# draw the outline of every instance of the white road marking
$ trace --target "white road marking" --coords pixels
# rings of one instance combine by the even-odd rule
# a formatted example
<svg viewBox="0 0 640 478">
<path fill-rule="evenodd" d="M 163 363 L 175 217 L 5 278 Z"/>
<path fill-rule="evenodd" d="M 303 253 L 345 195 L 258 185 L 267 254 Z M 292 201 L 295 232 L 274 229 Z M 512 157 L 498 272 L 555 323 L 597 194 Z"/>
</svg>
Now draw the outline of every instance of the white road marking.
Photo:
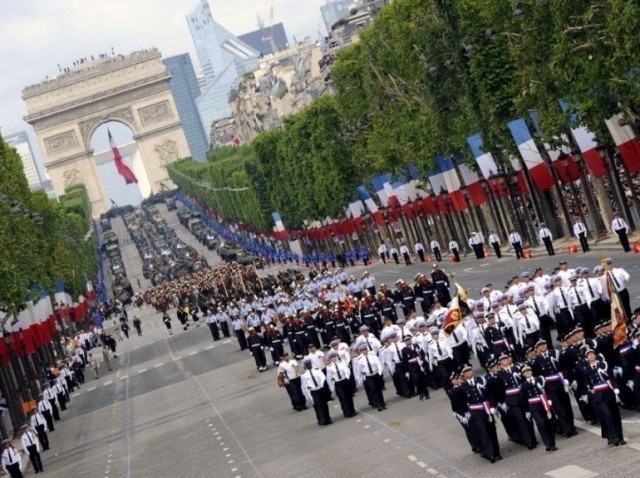
<svg viewBox="0 0 640 478">
<path fill-rule="evenodd" d="M 390 439 L 385 439 L 384 442 L 387 443 L 391 441 Z"/>
<path fill-rule="evenodd" d="M 234 463 L 234 460 L 229 460 L 228 463 L 230 464 Z"/>
<path fill-rule="evenodd" d="M 106 382 L 102 385 L 105 386 L 109 385 L 113 383 L 113 380 L 112 382 L 111 380 Z"/>
<path fill-rule="evenodd" d="M 366 429 L 370 428 L 370 425 L 365 425 L 364 428 Z"/>
<path fill-rule="evenodd" d="M 221 343 L 225 344 L 229 344 L 233 342 L 229 339 L 226 340 Z"/>
<path fill-rule="evenodd" d="M 125 375 L 119 378 L 122 380 L 127 379 L 128 377 L 128 375 Z"/>
<path fill-rule="evenodd" d="M 147 371 L 147 368 L 145 368 L 140 370 L 139 369 L 138 374 L 140 374 Z"/>
<path fill-rule="evenodd" d="M 431 474 L 436 475 L 438 474 L 438 471 L 432 468 L 428 468 L 427 471 L 427 472 Z"/>
<path fill-rule="evenodd" d="M 161 367 L 164 365 L 164 362 L 161 362 L 156 364 L 152 367 L 154 368 Z"/>
<path fill-rule="evenodd" d="M 212 427 L 214 425 L 212 424 L 208 424 L 209 427 Z"/>
<path fill-rule="evenodd" d="M 92 391 L 96 389 L 96 387 L 92 387 L 87 390 L 88 391 Z"/>
<path fill-rule="evenodd" d="M 227 458 L 231 456 L 231 454 L 225 454 L 225 458 L 226 456 Z"/>
<path fill-rule="evenodd" d="M 78 392 L 76 393 L 71 395 L 72 397 L 76 397 L 79 396 L 80 393 Z"/>
<path fill-rule="evenodd" d="M 569 465 L 553 470 L 544 474 L 553 478 L 591 478 L 599 475 L 598 473 L 585 469 L 575 465 Z"/>
<path fill-rule="evenodd" d="M 413 455 L 408 455 L 407 457 L 410 461 L 415 462 L 417 461 L 417 458 Z"/>
<path fill-rule="evenodd" d="M 188 354 L 191 356 L 192 356 L 198 353 L 198 351 L 193 351 Z"/>
<path fill-rule="evenodd" d="M 173 357 L 173 360 L 176 361 L 181 359 L 183 357 L 179 356 L 177 357 Z"/>
<path fill-rule="evenodd" d="M 218 437 L 215 438 L 218 440 L 220 440 L 222 438 L 218 436 Z"/>
<path fill-rule="evenodd" d="M 214 346 L 216 345 L 212 345 L 207 347 L 206 346 L 205 350 L 210 350 L 216 347 Z"/>
<path fill-rule="evenodd" d="M 627 446 L 633 449 L 640 451 L 640 443 L 628 443 L 628 445 Z"/>
<path fill-rule="evenodd" d="M 416 464 L 422 468 L 426 468 L 428 465 L 425 463 L 421 461 L 418 461 Z"/>
<path fill-rule="evenodd" d="M 223 451 L 228 451 L 228 447 L 224 447 L 226 448 L 223 448 Z"/>
</svg>

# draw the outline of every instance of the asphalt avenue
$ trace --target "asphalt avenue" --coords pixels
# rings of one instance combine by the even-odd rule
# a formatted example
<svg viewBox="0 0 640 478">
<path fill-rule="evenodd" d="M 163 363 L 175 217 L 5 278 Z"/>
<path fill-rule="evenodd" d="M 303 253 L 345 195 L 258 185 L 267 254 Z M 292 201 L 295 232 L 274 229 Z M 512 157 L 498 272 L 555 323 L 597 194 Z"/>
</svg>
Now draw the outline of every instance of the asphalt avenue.
<svg viewBox="0 0 640 478">
<path fill-rule="evenodd" d="M 410 477 L 414 476 L 455 477 L 536 477 L 583 478 L 595 476 L 635 476 L 640 457 L 640 414 L 622 411 L 627 446 L 608 448 L 598 429 L 576 420 L 580 434 L 569 439 L 558 438 L 558 452 L 548 453 L 541 447 L 531 451 L 507 441 L 503 428 L 498 426 L 503 460 L 492 465 L 471 452 L 461 427 L 452 416 L 450 404 L 442 390 L 432 391 L 430 401 L 396 397 L 390 385 L 385 393 L 388 409 L 381 412 L 370 410 L 363 391 L 356 393 L 358 417 L 343 419 L 337 400 L 329 403 L 334 425 L 318 428 L 312 410 L 293 412 L 285 391 L 277 387 L 274 368 L 259 374 L 249 353 L 240 351 L 236 339 L 223 339 L 214 343 L 206 325 L 183 332 L 172 310 L 174 334 L 170 338 L 159 316 L 151 307 L 129 308 L 130 320 L 135 313 L 142 318 L 143 334 L 118 343 L 118 357 L 110 373 L 101 365 L 100 379 L 94 381 L 88 372 L 86 384 L 74 394 L 61 423 L 51 435 L 51 450 L 42 455 L 47 476 L 56 477 L 266 477 Z M 501 289 L 508 278 L 539 266 L 546 269 L 568 259 L 570 267 L 580 265 L 592 267 L 599 262 L 601 251 L 584 254 L 540 256 L 524 262 L 509 258 L 480 260 L 468 256 L 459 264 L 442 263 L 444 268 L 475 297 L 487 282 Z M 431 272 L 431 264 L 389 265 L 375 264 L 368 268 L 378 281 L 391 285 L 400 277 L 411 283 L 416 272 Z M 634 306 L 640 305 L 640 260 L 617 246 L 603 253 L 631 274 L 630 292 Z M 123 259 L 133 285 L 139 276 L 144 287 L 151 285 L 142 278 L 142 263 L 133 243 L 122 244 L 127 232 L 120 218 L 112 220 L 114 230 L 121 240 Z M 206 251 L 178 222 L 176 216 L 160 204 L 158 208 L 183 241 L 203 251 L 211 266 L 218 261 L 214 252 Z M 359 277 L 365 268 L 359 265 L 346 271 Z"/>
</svg>

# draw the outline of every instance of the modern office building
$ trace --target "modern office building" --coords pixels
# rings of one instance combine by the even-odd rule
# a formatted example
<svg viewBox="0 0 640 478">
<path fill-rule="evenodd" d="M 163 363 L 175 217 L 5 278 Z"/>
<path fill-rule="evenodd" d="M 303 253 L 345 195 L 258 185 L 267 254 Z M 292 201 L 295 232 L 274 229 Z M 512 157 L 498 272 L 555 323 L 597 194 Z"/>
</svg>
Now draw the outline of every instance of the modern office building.
<svg viewBox="0 0 640 478">
<path fill-rule="evenodd" d="M 332 0 L 320 7 L 321 14 L 325 25 L 326 31 L 330 32 L 333 25 L 340 20 L 345 18 L 349 13 L 349 7 L 358 2 L 355 0 Z"/>
<path fill-rule="evenodd" d="M 43 189 L 43 180 L 37 167 L 35 157 L 27 134 L 24 130 L 19 132 L 5 135 L 4 139 L 8 144 L 16 149 L 23 163 L 23 170 L 27 179 L 30 189 L 33 190 Z"/>
<path fill-rule="evenodd" d="M 189 54 L 185 53 L 164 59 L 163 64 L 171 71 L 172 77 L 170 81 L 171 90 L 187 141 L 191 156 L 196 161 L 205 161 L 208 148 L 208 132 L 204 128 L 197 108 L 196 101 L 200 96 L 201 92 Z"/>
<path fill-rule="evenodd" d="M 187 20 L 198 56 L 206 81 L 206 86 L 196 102 L 203 126 L 206 131 L 210 131 L 213 121 L 230 116 L 231 112 L 228 103 L 228 95 L 237 77 L 253 70 L 258 67 L 259 52 L 242 41 L 213 19 L 209 5 L 208 0 L 200 0 L 195 9 L 187 16 Z"/>
<path fill-rule="evenodd" d="M 271 26 L 263 28 L 238 36 L 239 39 L 262 54 L 265 55 L 276 53 L 278 51 L 289 49 L 289 45 L 284 27 L 282 23 L 278 23 Z"/>
</svg>

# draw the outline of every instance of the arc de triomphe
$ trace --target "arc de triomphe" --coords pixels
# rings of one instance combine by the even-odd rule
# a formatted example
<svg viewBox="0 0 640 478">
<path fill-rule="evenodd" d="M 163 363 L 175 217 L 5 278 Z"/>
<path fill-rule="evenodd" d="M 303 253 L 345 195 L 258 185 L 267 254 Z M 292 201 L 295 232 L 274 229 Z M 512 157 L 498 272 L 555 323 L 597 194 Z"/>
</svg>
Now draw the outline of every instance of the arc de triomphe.
<svg viewBox="0 0 640 478">
<path fill-rule="evenodd" d="M 51 178 L 56 194 L 62 195 L 67 187 L 80 183 L 86 186 L 91 203 L 93 216 L 96 217 L 110 209 L 101 184 L 91 147 L 91 137 L 99 126 L 109 121 L 117 121 L 126 125 L 133 131 L 152 193 L 160 192 L 164 186 L 173 187 L 166 169 L 167 164 L 190 154 L 169 86 L 171 75 L 162 63 L 160 52 L 155 48 L 126 55 L 120 55 L 87 62 L 53 79 L 25 88 L 22 95 L 27 107 L 26 121 L 33 126 L 44 156 L 44 165 Z"/>
</svg>

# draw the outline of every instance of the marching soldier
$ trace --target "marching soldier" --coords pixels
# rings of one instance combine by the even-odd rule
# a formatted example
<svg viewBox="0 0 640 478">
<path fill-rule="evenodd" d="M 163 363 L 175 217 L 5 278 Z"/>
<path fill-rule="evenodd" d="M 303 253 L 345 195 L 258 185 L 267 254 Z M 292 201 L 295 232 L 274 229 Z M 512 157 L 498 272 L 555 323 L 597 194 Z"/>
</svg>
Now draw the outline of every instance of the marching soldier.
<svg viewBox="0 0 640 478">
<path fill-rule="evenodd" d="M 432 282 L 434 286 L 437 299 L 439 300 L 442 305 L 446 305 L 451 302 L 451 298 L 449 290 L 450 283 L 447 275 L 441 270 L 437 264 L 433 264 L 433 271 L 431 274 Z"/>
<path fill-rule="evenodd" d="M 442 260 L 439 242 L 434 239 L 430 241 L 430 247 L 435 257 L 435 258 L 438 262 Z"/>
<path fill-rule="evenodd" d="M 281 357 L 281 360 L 278 366 L 278 387 L 285 387 L 295 411 L 301 411 L 307 409 L 305 397 L 302 391 L 301 384 L 301 380 L 299 374 L 298 364 L 296 360 L 291 360 L 289 355 L 286 351 Z"/>
<path fill-rule="evenodd" d="M 424 360 L 422 350 L 420 345 L 416 343 L 412 344 L 413 337 L 407 334 L 404 338 L 405 346 L 401 352 L 407 376 L 407 380 L 409 388 L 410 396 L 419 395 L 419 400 L 430 399 L 424 367 Z"/>
<path fill-rule="evenodd" d="M 343 414 L 346 419 L 357 415 L 354 405 L 353 398 L 354 391 L 350 383 L 351 371 L 348 365 L 343 362 L 339 362 L 339 356 L 338 352 L 331 350 L 326 355 L 329 362 L 326 368 L 326 378 L 332 395 L 337 396 L 340 403 Z"/>
<path fill-rule="evenodd" d="M 555 436 L 552 421 L 552 406 L 544 391 L 544 379 L 541 377 L 533 377 L 533 373 L 531 367 L 527 365 L 522 368 L 523 383 L 520 386 L 522 397 L 527 404 L 527 410 L 526 414 L 527 418 L 535 423 L 542 440 L 545 445 L 547 451 L 556 451 Z"/>
<path fill-rule="evenodd" d="M 249 335 L 247 338 L 247 343 L 253 357 L 256 363 L 256 367 L 259 372 L 262 372 L 266 370 L 267 366 L 264 350 L 265 345 L 262 337 L 257 334 L 253 327 L 249 327 Z"/>
<path fill-rule="evenodd" d="M 47 431 L 47 423 L 45 417 L 34 407 L 30 413 L 30 420 L 31 426 L 35 429 L 38 436 L 39 441 L 45 451 L 49 449 L 49 443 Z"/>
<path fill-rule="evenodd" d="M 312 362 L 310 358 L 305 358 L 303 363 L 306 370 L 301 377 L 301 382 L 302 390 L 307 400 L 311 401 L 313 405 L 316 414 L 318 425 L 325 426 L 329 425 L 333 423 L 330 416 L 328 406 L 328 398 L 325 386 L 326 379 L 324 374 L 320 371 L 313 368 Z"/>
<path fill-rule="evenodd" d="M 573 231 L 575 235 L 579 240 L 584 254 L 589 251 L 589 246 L 587 238 L 588 231 L 586 227 L 582 221 L 576 219 L 576 220 L 573 226 Z"/>
<path fill-rule="evenodd" d="M 500 244 L 500 237 L 492 230 L 490 233 L 488 240 L 495 252 L 497 258 L 501 258 L 502 257 L 501 253 Z"/>
<path fill-rule="evenodd" d="M 382 391 L 383 387 L 383 382 L 382 378 L 383 370 L 380 360 L 375 355 L 369 355 L 367 344 L 360 344 L 358 351 L 360 354 L 356 359 L 354 366 L 354 372 L 358 385 L 364 385 L 365 390 L 368 400 L 369 405 L 379 411 L 381 411 L 387 408 Z"/>
<path fill-rule="evenodd" d="M 13 446 L 9 439 L 2 440 L 3 449 L 4 448 L 1 456 L 3 469 L 9 474 L 11 478 L 22 478 L 21 465 L 22 461 L 19 452 Z"/>
</svg>

